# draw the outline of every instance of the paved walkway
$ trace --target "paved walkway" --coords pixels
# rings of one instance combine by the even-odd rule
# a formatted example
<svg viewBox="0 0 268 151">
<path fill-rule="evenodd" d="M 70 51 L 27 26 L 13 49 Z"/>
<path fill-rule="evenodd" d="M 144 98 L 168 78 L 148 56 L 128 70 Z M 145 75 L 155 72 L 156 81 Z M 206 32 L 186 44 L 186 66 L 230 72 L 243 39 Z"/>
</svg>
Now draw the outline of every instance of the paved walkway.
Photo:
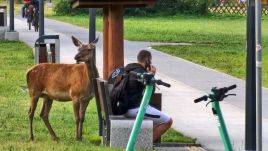
<svg viewBox="0 0 268 151">
<path fill-rule="evenodd" d="M 153 50 L 151 50 L 153 57 L 153 63 L 157 68 L 157 73 L 156 78 L 160 78 L 165 81 L 171 83 L 172 87 L 168 88 L 161 87 L 160 93 L 163 93 L 163 110 L 172 116 L 174 120 L 173 128 L 183 132 L 185 134 L 197 139 L 202 144 L 205 149 L 210 150 L 220 151 L 224 149 L 219 136 L 216 123 L 210 108 L 205 106 L 205 102 L 197 104 L 192 103 L 194 99 L 207 93 L 214 86 L 220 87 L 223 86 L 228 86 L 236 83 L 239 87 L 233 91 L 238 96 L 226 98 L 226 101 L 221 103 L 223 112 L 226 119 L 226 123 L 230 133 L 232 142 L 235 150 L 244 150 L 245 122 L 245 106 L 244 102 L 245 98 L 245 83 L 244 81 L 216 71 L 190 62 L 182 59 L 178 58 Z M 85 42 L 88 42 L 88 30 L 68 24 L 46 19 L 45 22 L 45 34 L 56 34 L 60 35 L 61 49 L 61 63 L 72 63 L 74 62 L 73 58 L 76 52 L 76 50 L 71 41 L 71 34 Z M 147 48 L 151 45 L 156 45 L 160 43 L 137 42 L 125 41 L 125 63 L 134 62 L 136 59 L 137 52 L 141 49 Z M 27 30 L 26 20 L 17 17 L 15 20 L 15 29 L 20 32 L 20 40 L 21 40 L 32 46 L 38 35 L 36 32 Z M 268 89 L 264 89 L 263 104 L 263 117 L 263 151 L 268 150 L 268 102 L 266 101 L 268 93 Z M 102 36 L 99 32 L 100 38 L 97 47 L 97 65 L 100 73 L 102 74 Z"/>
</svg>

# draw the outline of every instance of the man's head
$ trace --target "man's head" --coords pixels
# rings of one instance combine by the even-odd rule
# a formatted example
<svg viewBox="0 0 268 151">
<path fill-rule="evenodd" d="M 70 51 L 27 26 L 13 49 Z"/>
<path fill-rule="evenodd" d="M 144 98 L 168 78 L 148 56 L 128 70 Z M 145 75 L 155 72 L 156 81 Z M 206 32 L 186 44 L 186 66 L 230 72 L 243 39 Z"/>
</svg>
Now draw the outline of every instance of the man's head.
<svg viewBox="0 0 268 151">
<path fill-rule="evenodd" d="M 151 62 L 152 58 L 151 53 L 149 51 L 145 50 L 141 50 L 138 54 L 137 57 L 137 61 L 140 63 L 145 63 L 145 62 L 148 58 Z"/>
</svg>

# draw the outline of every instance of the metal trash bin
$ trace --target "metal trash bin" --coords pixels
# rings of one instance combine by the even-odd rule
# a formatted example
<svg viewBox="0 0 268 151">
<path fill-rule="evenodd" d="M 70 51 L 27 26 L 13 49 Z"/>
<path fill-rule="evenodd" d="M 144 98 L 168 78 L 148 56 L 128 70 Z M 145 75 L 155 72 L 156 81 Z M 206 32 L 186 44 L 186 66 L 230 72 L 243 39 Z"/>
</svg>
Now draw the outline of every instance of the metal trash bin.
<svg viewBox="0 0 268 151">
<path fill-rule="evenodd" d="M 42 63 L 47 63 L 45 62 L 52 63 L 59 63 L 60 61 L 59 55 L 60 55 L 59 49 L 60 47 L 59 35 L 45 35 L 38 38 L 35 43 L 35 64 Z M 47 40 L 55 40 L 55 43 L 46 42 L 44 41 L 49 41 Z"/>
<path fill-rule="evenodd" d="M 0 26 L 7 26 L 7 6 L 0 6 Z"/>
</svg>

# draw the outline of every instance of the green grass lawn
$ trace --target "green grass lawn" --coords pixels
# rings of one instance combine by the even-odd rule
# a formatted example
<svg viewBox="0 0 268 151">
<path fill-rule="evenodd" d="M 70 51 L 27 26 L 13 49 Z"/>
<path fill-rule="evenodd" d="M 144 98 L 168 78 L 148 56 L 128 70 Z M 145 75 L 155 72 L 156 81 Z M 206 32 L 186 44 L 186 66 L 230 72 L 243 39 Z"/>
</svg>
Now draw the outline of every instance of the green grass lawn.
<svg viewBox="0 0 268 151">
<path fill-rule="evenodd" d="M 125 38 L 129 40 L 144 41 L 150 41 L 173 42 L 184 42 L 203 43 L 209 43 L 207 44 L 215 43 L 244 43 L 245 36 L 245 19 L 240 17 L 222 17 L 224 18 L 213 16 L 196 16 L 182 15 L 173 16 L 161 17 L 157 16 L 149 17 L 124 17 L 124 34 Z M 47 17 L 53 19 L 61 21 L 88 28 L 88 16 L 84 15 L 78 16 L 57 16 L 48 14 Z M 102 19 L 99 15 L 97 18 L 97 30 L 100 31 L 102 30 Z"/>
<path fill-rule="evenodd" d="M 38 115 L 40 114 L 42 102 L 40 100 L 34 119 L 34 132 L 36 140 L 33 142 L 28 142 L 28 118 L 29 100 L 28 93 L 23 93 L 20 88 L 20 86 L 25 86 L 26 84 L 25 74 L 27 69 L 33 64 L 33 58 L 31 48 L 20 42 L 8 42 L 0 41 L 0 61 L 1 59 L 0 68 L 1 69 L 0 76 L 0 116 L 0 150 L 67 150 L 93 150 L 91 151 L 109 149 L 94 145 L 94 141 L 100 143 L 100 140 L 97 129 L 98 125 L 96 113 L 95 102 L 92 101 L 87 112 L 87 120 L 85 121 L 84 134 L 84 138 L 83 142 L 79 143 L 75 141 L 75 127 L 71 102 L 67 103 L 62 103 L 54 102 L 50 116 L 52 126 L 60 138 L 58 143 L 52 141 L 46 128 L 43 122 Z"/>
<path fill-rule="evenodd" d="M 28 135 L 29 131 L 28 126 L 28 120 L 29 98 L 28 93 L 26 93 L 21 90 L 21 86 L 26 86 L 26 81 L 25 74 L 28 68 L 33 65 L 33 60 L 32 49 L 22 42 L 6 41 L 0 41 L 0 98 L 0 150 L 12 150 L 16 151 L 21 150 L 25 150 L 29 151 L 34 150 L 45 150 L 43 151 L 52 150 L 90 150 L 94 151 L 111 150 L 118 150 L 100 146 L 101 139 L 98 135 L 98 123 L 96 106 L 94 100 L 91 101 L 87 110 L 86 115 L 83 132 L 83 142 L 75 142 L 75 125 L 72 104 L 71 102 L 62 103 L 54 101 L 50 114 L 50 122 L 60 140 L 57 142 L 52 141 L 47 129 L 39 116 L 41 109 L 42 101 L 40 100 L 37 107 L 33 124 L 33 126 L 35 137 L 35 142 L 28 142 Z M 192 138 L 186 137 L 172 129 L 163 136 L 162 135 L 163 141 L 170 141 L 193 142 Z"/>
</svg>

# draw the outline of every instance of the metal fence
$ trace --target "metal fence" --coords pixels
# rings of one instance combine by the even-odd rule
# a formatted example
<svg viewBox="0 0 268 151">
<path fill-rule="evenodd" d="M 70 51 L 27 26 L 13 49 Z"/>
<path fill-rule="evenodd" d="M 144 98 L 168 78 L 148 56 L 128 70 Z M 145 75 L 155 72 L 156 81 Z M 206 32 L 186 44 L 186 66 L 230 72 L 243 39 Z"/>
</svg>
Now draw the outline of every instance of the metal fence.
<svg viewBox="0 0 268 151">
<path fill-rule="evenodd" d="M 247 4 L 246 0 L 216 0 L 208 9 L 209 12 L 212 13 L 227 14 L 242 15 L 246 15 L 247 11 Z M 267 1 L 265 0 L 263 0 L 262 15 L 268 15 Z"/>
</svg>

